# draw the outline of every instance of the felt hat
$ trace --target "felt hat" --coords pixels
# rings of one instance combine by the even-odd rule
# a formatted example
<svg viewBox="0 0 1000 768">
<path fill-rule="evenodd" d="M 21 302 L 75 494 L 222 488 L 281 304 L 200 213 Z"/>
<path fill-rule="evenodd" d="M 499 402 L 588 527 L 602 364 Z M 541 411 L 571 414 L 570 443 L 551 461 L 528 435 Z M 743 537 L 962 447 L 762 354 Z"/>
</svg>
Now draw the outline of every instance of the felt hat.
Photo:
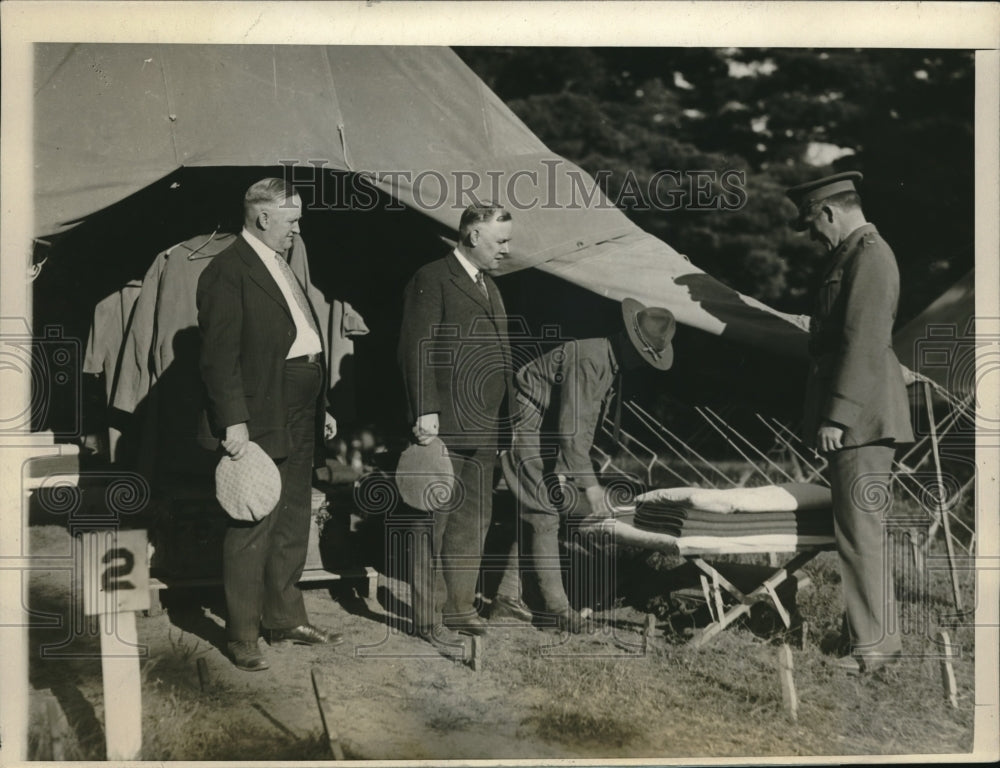
<svg viewBox="0 0 1000 768">
<path fill-rule="evenodd" d="M 625 328 L 632 343 L 644 361 L 658 370 L 667 370 L 673 365 L 673 349 L 671 344 L 676 328 L 675 318 L 669 310 L 659 307 L 646 307 L 635 299 L 627 298 L 622 301 L 622 311 Z"/>
<path fill-rule="evenodd" d="M 787 190 L 786 194 L 798 209 L 798 216 L 790 223 L 791 227 L 797 231 L 808 229 L 808 223 L 806 217 L 812 205 L 839 193 L 852 191 L 857 192 L 856 184 L 862 181 L 863 175 L 856 171 L 849 171 L 828 176 L 798 185 Z"/>
<path fill-rule="evenodd" d="M 395 475 L 395 481 L 403 501 L 409 506 L 422 511 L 435 511 L 450 507 L 454 490 L 455 481 L 452 464 L 445 444 L 438 438 L 434 438 L 426 445 L 412 444 L 401 453 Z"/>
<path fill-rule="evenodd" d="M 272 460 L 257 443 L 250 441 L 244 456 L 237 460 L 225 455 L 220 461 L 215 471 L 216 487 L 216 497 L 223 509 L 236 520 L 254 522 L 261 520 L 273 511 L 279 501 L 281 490 L 281 480 L 278 469 Z"/>
</svg>

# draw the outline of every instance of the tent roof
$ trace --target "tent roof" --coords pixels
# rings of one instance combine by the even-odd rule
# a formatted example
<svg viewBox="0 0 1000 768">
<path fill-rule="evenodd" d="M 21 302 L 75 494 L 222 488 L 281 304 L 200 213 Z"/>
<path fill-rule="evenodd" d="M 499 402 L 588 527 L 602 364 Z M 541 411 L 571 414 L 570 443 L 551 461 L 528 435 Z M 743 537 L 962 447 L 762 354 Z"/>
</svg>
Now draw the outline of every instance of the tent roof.
<svg viewBox="0 0 1000 768">
<path fill-rule="evenodd" d="M 455 231 L 470 190 L 480 199 L 497 199 L 513 211 L 517 223 L 511 256 L 503 272 L 535 266 L 617 301 L 627 296 L 670 308 L 682 323 L 784 355 L 804 356 L 806 335 L 796 318 L 776 312 L 723 286 L 661 241 L 642 231 L 596 189 L 592 178 L 575 165 L 552 153 L 449 48 L 413 47 L 44 44 L 36 46 L 35 121 L 35 230 L 38 235 L 52 234 L 144 188 L 182 167 L 296 165 L 295 181 L 323 178 L 318 168 L 371 173 L 375 186 Z M 332 204 L 317 182 L 303 196 L 306 206 Z"/>
<path fill-rule="evenodd" d="M 975 364 L 975 272 L 970 271 L 947 290 L 894 335 L 893 345 L 901 363 L 911 369 L 921 373 L 958 395 L 965 396 L 974 390 Z"/>
</svg>

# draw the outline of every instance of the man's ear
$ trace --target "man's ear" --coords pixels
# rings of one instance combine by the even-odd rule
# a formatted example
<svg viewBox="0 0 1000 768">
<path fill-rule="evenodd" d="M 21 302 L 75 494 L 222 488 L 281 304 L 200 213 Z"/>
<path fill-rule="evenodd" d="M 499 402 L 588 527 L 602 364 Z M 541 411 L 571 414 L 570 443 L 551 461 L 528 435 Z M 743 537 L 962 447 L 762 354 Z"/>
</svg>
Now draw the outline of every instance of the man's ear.
<svg viewBox="0 0 1000 768">
<path fill-rule="evenodd" d="M 261 210 L 258 214 L 256 220 L 256 225 L 261 231 L 265 231 L 269 225 L 269 213 L 265 210 Z"/>
<path fill-rule="evenodd" d="M 480 235 L 478 228 L 473 228 L 469 231 L 468 235 L 469 245 L 475 246 L 479 243 Z"/>
<path fill-rule="evenodd" d="M 826 219 L 828 223 L 832 223 L 834 218 L 834 214 L 833 207 L 829 205 L 823 205 L 821 208 L 820 214 Z"/>
</svg>

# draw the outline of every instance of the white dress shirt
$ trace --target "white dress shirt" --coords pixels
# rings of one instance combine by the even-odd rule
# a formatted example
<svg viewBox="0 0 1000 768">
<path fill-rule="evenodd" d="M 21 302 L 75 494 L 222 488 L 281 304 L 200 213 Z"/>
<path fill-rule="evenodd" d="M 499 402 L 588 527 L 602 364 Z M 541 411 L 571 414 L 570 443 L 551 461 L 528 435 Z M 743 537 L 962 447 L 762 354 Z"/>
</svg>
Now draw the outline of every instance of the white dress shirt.
<svg viewBox="0 0 1000 768">
<path fill-rule="evenodd" d="M 454 254 L 462 266 L 474 283 L 477 283 L 477 276 L 481 270 L 473 264 L 456 248 Z"/>
<path fill-rule="evenodd" d="M 292 289 L 276 262 L 279 254 L 260 240 L 245 227 L 241 234 L 261 259 L 264 265 L 274 280 L 286 301 L 296 328 L 296 336 L 285 358 L 290 359 L 304 355 L 322 353 L 322 341 L 300 308 Z"/>
</svg>

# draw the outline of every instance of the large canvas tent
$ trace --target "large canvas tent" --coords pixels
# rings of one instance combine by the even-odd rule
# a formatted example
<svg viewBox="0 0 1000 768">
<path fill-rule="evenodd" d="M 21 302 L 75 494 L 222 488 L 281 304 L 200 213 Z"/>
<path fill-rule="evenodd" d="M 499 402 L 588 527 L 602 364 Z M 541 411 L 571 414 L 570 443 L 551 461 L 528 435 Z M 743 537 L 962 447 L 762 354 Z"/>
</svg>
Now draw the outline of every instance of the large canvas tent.
<svg viewBox="0 0 1000 768">
<path fill-rule="evenodd" d="M 976 360 L 974 319 L 975 307 L 975 272 L 970 271 L 925 308 L 922 312 L 897 331 L 893 339 L 894 348 L 901 363 L 909 368 L 926 376 L 958 397 L 967 397 L 974 389 Z"/>
<path fill-rule="evenodd" d="M 533 267 L 616 301 L 628 296 L 671 308 L 681 324 L 780 356 L 803 358 L 806 336 L 801 319 L 779 313 L 716 282 L 665 243 L 637 228 L 593 186 L 593 180 L 576 166 L 550 152 L 450 49 L 421 47 L 357 47 L 47 44 L 36 47 L 35 126 L 35 232 L 39 237 L 59 233 L 99 211 L 125 200 L 181 168 L 271 167 L 290 162 L 307 171 L 318 167 L 367 175 L 380 190 L 454 232 L 465 203 L 460 191 L 470 188 L 480 199 L 496 198 L 515 209 L 519 232 L 505 272 Z"/>
</svg>

